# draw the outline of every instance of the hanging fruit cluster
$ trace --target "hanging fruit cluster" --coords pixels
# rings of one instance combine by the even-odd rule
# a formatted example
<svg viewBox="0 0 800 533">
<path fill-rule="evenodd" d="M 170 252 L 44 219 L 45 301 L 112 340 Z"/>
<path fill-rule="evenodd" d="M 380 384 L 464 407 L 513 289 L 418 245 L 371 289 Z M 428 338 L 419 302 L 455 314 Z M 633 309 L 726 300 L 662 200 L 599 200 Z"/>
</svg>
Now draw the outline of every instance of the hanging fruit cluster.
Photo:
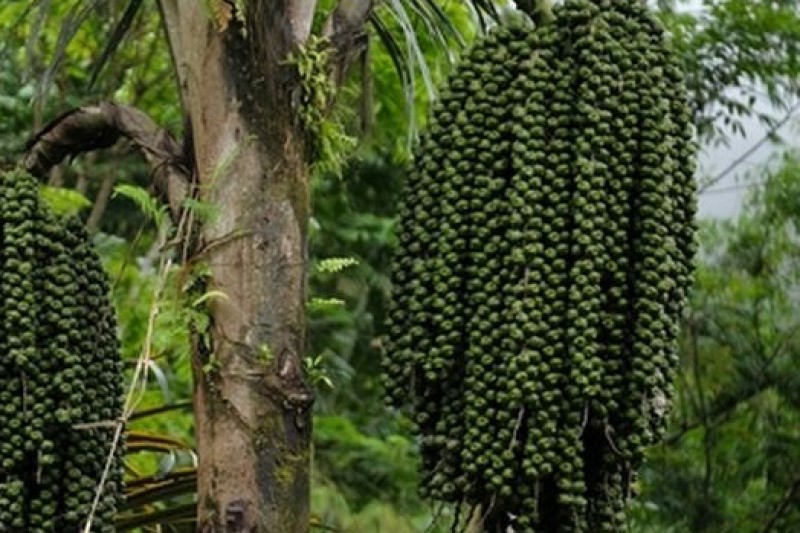
<svg viewBox="0 0 800 533">
<path fill-rule="evenodd" d="M 101 265 L 79 220 L 61 220 L 40 201 L 37 179 L 22 171 L 0 172 L 0 330 L 0 531 L 37 533 L 80 532 L 88 517 L 112 446 L 116 423 L 121 413 L 122 373 L 114 314 L 108 298 L 109 287 Z M 116 448 L 113 465 L 95 511 L 92 531 L 113 531 L 113 519 L 121 490 L 120 449 Z"/>
<path fill-rule="evenodd" d="M 632 483 L 645 449 L 661 437 L 677 358 L 677 327 L 693 274 L 695 193 L 693 178 L 695 152 L 690 113 L 681 71 L 658 23 L 639 0 L 568 0 L 554 8 L 552 20 L 536 28 L 517 21 L 500 25 L 474 46 L 448 83 L 420 142 L 402 200 L 399 218 L 399 247 L 393 269 L 393 299 L 388 320 L 384 379 L 387 397 L 394 406 L 410 407 L 421 441 L 424 475 L 422 492 L 433 499 L 479 506 L 489 530 L 602 532 L 622 530 Z"/>
</svg>

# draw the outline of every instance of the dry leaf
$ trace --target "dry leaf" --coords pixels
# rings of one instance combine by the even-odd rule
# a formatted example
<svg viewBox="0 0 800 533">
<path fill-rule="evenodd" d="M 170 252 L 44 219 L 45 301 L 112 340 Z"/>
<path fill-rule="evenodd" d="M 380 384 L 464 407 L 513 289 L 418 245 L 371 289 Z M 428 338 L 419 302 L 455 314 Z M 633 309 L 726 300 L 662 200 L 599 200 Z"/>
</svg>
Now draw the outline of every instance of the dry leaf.
<svg viewBox="0 0 800 533">
<path fill-rule="evenodd" d="M 212 15 L 218 27 L 218 31 L 221 33 L 226 31 L 234 14 L 234 8 L 232 3 L 227 0 L 210 0 L 210 7 Z"/>
</svg>

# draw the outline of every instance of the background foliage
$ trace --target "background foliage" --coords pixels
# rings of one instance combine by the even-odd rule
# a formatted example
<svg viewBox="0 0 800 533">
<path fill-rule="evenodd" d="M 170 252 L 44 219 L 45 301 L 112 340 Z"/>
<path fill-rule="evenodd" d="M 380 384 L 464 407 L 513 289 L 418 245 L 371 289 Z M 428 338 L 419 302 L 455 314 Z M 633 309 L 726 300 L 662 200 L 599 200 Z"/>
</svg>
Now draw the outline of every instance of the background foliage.
<svg viewBox="0 0 800 533">
<path fill-rule="evenodd" d="M 387 267 L 394 244 L 393 218 L 415 129 L 424 123 L 427 105 L 462 48 L 486 23 L 464 4 L 407 1 L 401 14 L 395 2 L 385 2 L 379 12 L 381 24 L 372 26 L 369 54 L 349 79 L 325 139 L 330 147 L 314 178 L 311 253 L 313 262 L 307 370 L 319 389 L 314 433 L 314 526 L 349 532 L 389 532 L 448 531 L 453 509 L 430 509 L 416 496 L 416 446 L 401 415 L 383 408 L 378 387 L 380 326 L 390 288 Z M 787 137 L 780 164 L 749 172 L 749 199 L 737 219 L 703 221 L 697 284 L 684 328 L 683 365 L 668 439 L 652 451 L 638 484 L 641 495 L 631 516 L 632 532 L 787 532 L 800 530 L 800 256 L 800 161 Z M 148 187 L 148 170 L 128 147 L 122 144 L 105 153 L 84 157 L 54 170 L 49 185 L 74 191 L 88 200 L 82 214 L 92 230 L 113 282 L 125 357 L 132 373 L 145 347 L 149 350 L 136 415 L 129 428 L 130 507 L 119 525 L 134 528 L 160 519 L 177 531 L 191 531 L 193 466 L 188 323 L 197 319 L 186 290 L 195 275 L 168 261 L 174 251 L 164 247 L 165 235 L 135 195 Z M 5 1 L 0 8 L 0 162 L 14 161 L 29 135 L 59 113 L 80 104 L 110 98 L 139 106 L 179 137 L 183 127 L 169 59 L 154 7 L 129 11 L 135 1 L 49 1 Z M 687 10 L 679 2 L 657 2 L 664 20 L 685 60 L 701 142 L 713 145 L 746 134 L 747 117 L 756 116 L 774 133 L 796 111 L 800 70 L 800 15 L 796 1 L 720 0 Z M 101 61 L 120 26 L 127 26 L 115 54 Z M 439 6 L 449 22 L 433 24 L 429 6 Z M 697 176 L 706 185 L 715 177 Z"/>
</svg>

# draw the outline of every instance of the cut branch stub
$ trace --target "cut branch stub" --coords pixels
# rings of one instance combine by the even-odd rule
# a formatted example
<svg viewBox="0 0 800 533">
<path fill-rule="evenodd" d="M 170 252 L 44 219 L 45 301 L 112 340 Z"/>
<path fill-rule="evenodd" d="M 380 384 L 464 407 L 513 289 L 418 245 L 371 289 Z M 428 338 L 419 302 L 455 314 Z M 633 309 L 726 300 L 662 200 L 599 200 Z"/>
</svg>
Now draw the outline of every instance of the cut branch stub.
<svg viewBox="0 0 800 533">
<path fill-rule="evenodd" d="M 51 168 L 67 158 L 86 152 L 107 148 L 113 145 L 122 137 L 127 138 L 141 151 L 151 167 L 155 192 L 160 199 L 169 205 L 173 219 L 177 219 L 189 187 L 191 171 L 190 162 L 186 161 L 181 144 L 143 112 L 133 107 L 103 101 L 97 105 L 78 108 L 65 113 L 49 123 L 27 143 L 24 165 L 28 171 L 40 178 L 46 177 Z"/>
</svg>

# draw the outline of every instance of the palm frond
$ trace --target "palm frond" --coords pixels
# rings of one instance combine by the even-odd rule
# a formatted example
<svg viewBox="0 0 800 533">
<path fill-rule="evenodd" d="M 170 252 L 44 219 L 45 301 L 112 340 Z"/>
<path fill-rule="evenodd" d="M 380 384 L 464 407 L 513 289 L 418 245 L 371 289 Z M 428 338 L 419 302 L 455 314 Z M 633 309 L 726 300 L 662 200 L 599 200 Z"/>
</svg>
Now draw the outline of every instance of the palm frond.
<svg viewBox="0 0 800 533">
<path fill-rule="evenodd" d="M 409 66 L 412 70 L 412 76 L 416 66 L 418 66 L 422 79 L 428 94 L 429 99 L 434 100 L 436 92 L 427 62 L 417 37 L 417 33 L 405 8 L 404 3 L 399 0 L 389 0 L 387 4 L 390 12 L 394 17 L 402 31 L 407 50 L 407 56 L 409 60 Z"/>
<path fill-rule="evenodd" d="M 445 14 L 444 19 L 440 19 L 437 14 L 431 10 L 431 5 L 439 7 L 434 0 L 407 0 L 408 6 L 424 25 L 427 32 L 440 47 L 447 52 L 447 58 L 450 63 L 454 62 L 455 56 L 448 40 L 448 35 L 455 40 L 460 45 L 464 44 L 463 38 L 458 30 L 449 18 Z"/>
<path fill-rule="evenodd" d="M 429 14 L 430 12 L 431 21 L 435 26 L 441 28 L 441 32 L 449 35 L 454 38 L 459 46 L 465 46 L 466 44 L 464 37 L 436 0 L 406 0 L 410 3 L 419 3 L 426 7 Z"/>
<path fill-rule="evenodd" d="M 177 522 L 194 522 L 196 514 L 196 503 L 189 503 L 176 506 L 172 506 L 164 509 L 139 512 L 127 515 L 123 514 L 118 517 L 115 524 L 117 531 L 129 531 L 148 526 L 160 525 L 168 523 L 173 524 Z"/>
<path fill-rule="evenodd" d="M 150 447 L 156 450 L 189 450 L 193 448 L 186 443 L 178 439 L 166 435 L 146 432 L 129 430 L 126 434 L 126 447 L 130 450 L 139 447 L 145 448 Z"/>
<path fill-rule="evenodd" d="M 468 0 L 465 4 L 471 15 L 476 26 L 477 26 L 484 32 L 489 28 L 491 21 L 498 20 L 500 16 L 496 6 L 493 0 Z"/>
<path fill-rule="evenodd" d="M 61 25 L 52 57 L 48 67 L 43 74 L 37 87 L 35 98 L 40 101 L 44 99 L 51 85 L 57 71 L 65 57 L 67 48 L 74 38 L 81 26 L 97 8 L 103 0 L 80 0 L 74 4 L 65 17 Z"/>
<path fill-rule="evenodd" d="M 446 52 L 448 61 L 454 61 L 454 42 L 459 47 L 467 43 L 454 21 L 441 5 L 440 0 L 388 0 L 371 14 L 369 20 L 380 42 L 393 64 L 402 85 L 408 125 L 408 147 L 415 141 L 417 134 L 415 107 L 417 103 L 417 81 L 421 80 L 429 100 L 434 100 L 436 96 L 435 81 L 420 41 L 422 33 L 426 33 L 433 42 Z M 500 19 L 500 14 L 493 0 L 468 0 L 464 4 L 474 20 L 474 25 L 484 32 L 496 20 Z"/>
<path fill-rule="evenodd" d="M 61 24 L 52 56 L 38 83 L 35 98 L 40 101 L 44 99 L 55 77 L 65 58 L 67 49 L 82 26 L 105 0 L 77 0 L 68 11 Z M 125 8 L 106 39 L 106 44 L 90 72 L 88 88 L 92 88 L 96 82 L 102 70 L 117 50 L 129 31 L 143 4 L 143 0 L 129 0 Z M 28 38 L 27 49 L 30 58 L 34 44 L 50 8 L 52 0 L 41 0 L 39 14 L 34 22 L 34 29 Z"/>
<path fill-rule="evenodd" d="M 123 511 L 129 509 L 134 509 L 159 502 L 163 502 L 178 497 L 189 497 L 195 494 L 197 487 L 197 479 L 196 470 L 189 472 L 182 472 L 174 476 L 166 476 L 160 480 L 154 480 L 150 484 L 139 489 L 129 491 L 126 495 Z"/>
<path fill-rule="evenodd" d="M 188 401 L 171 404 L 167 404 L 152 408 L 140 410 L 133 413 L 128 420 L 133 421 L 157 415 L 174 410 L 187 410 L 192 408 L 192 402 Z"/>
<path fill-rule="evenodd" d="M 408 123 L 409 137 L 410 140 L 416 137 L 416 119 L 414 114 L 415 94 L 414 73 L 410 67 L 408 57 L 399 44 L 379 13 L 373 12 L 370 16 L 369 20 L 375 30 L 378 37 L 385 48 L 395 68 L 396 73 L 400 79 L 403 90 Z"/>
<path fill-rule="evenodd" d="M 26 41 L 25 46 L 29 73 L 35 63 L 35 53 L 36 43 L 38 42 L 50 9 L 52 0 L 40 0 L 33 2 L 24 10 L 19 19 L 20 23 L 28 18 L 32 10 L 38 9 L 31 25 L 31 29 Z"/>
<path fill-rule="evenodd" d="M 143 3 L 143 0 L 130 0 L 125 10 L 112 31 L 100 56 L 94 64 L 92 68 L 88 85 L 90 90 L 96 82 L 99 75 L 106 64 L 116 51 L 121 43 L 127 35 L 138 12 Z"/>
</svg>

